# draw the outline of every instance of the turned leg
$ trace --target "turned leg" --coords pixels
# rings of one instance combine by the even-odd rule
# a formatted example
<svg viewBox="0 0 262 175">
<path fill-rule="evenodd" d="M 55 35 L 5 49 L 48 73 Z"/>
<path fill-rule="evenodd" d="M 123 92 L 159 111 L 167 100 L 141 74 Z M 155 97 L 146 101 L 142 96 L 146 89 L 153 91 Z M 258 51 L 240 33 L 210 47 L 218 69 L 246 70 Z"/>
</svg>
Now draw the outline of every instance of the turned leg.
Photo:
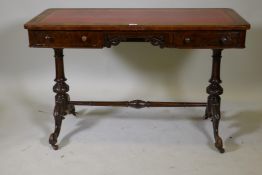
<svg viewBox="0 0 262 175">
<path fill-rule="evenodd" d="M 220 96 L 223 92 L 223 89 L 220 84 L 222 82 L 220 78 L 220 69 L 221 57 L 222 49 L 215 49 L 213 50 L 213 54 L 212 73 L 210 81 L 209 79 L 210 84 L 207 88 L 207 93 L 209 94 L 208 98 L 208 102 L 206 110 L 206 114 L 205 117 L 207 118 L 211 118 L 213 125 L 215 144 L 216 148 L 222 153 L 224 153 L 223 142 L 220 136 L 219 135 L 219 124 L 221 116 L 220 111 L 220 106 L 221 100 Z"/>
<path fill-rule="evenodd" d="M 55 53 L 55 58 L 56 72 L 55 84 L 53 88 L 53 90 L 56 94 L 55 99 L 55 106 L 53 116 L 54 114 L 55 124 L 55 128 L 54 132 L 50 135 L 49 142 L 52 146 L 54 150 L 58 150 L 58 145 L 56 145 L 57 141 L 61 128 L 62 120 L 63 120 L 65 115 L 67 114 L 71 114 L 75 115 L 75 108 L 74 106 L 69 104 L 70 98 L 68 94 L 67 93 L 69 90 L 69 86 L 65 83 L 66 79 L 64 74 L 63 55 L 63 49 L 54 49 Z"/>
</svg>

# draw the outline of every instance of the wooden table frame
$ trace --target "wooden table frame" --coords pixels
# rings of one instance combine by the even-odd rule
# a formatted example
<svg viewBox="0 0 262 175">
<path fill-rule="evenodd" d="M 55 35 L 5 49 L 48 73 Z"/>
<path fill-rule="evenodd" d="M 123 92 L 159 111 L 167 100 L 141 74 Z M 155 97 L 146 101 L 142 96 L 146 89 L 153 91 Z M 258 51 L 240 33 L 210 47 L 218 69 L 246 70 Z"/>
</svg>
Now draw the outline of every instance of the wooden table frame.
<svg viewBox="0 0 262 175">
<path fill-rule="evenodd" d="M 206 107 L 205 119 L 211 118 L 213 125 L 215 143 L 215 147 L 222 153 L 224 152 L 223 143 L 218 131 L 220 118 L 221 118 L 220 109 L 221 100 L 220 96 L 223 92 L 221 85 L 220 73 L 221 55 L 223 49 L 232 48 L 245 48 L 245 42 L 246 30 L 250 28 L 249 24 L 234 11 L 230 9 L 48 9 L 24 25 L 27 30 L 28 28 L 30 47 L 47 48 L 53 48 L 55 53 L 55 61 L 56 73 L 55 84 L 52 90 L 56 93 L 55 100 L 54 116 L 55 122 L 55 131 L 50 135 L 49 142 L 56 151 L 58 149 L 57 140 L 60 132 L 62 121 L 65 115 L 70 114 L 76 115 L 75 109 L 75 105 L 128 107 L 138 108 L 151 107 Z M 67 85 L 64 71 L 63 52 L 63 48 L 99 48 L 115 46 L 122 42 L 148 42 L 155 46 L 162 48 L 207 49 L 213 49 L 213 54 L 212 73 L 209 81 L 210 83 L 206 90 L 209 95 L 206 103 L 198 102 L 157 102 L 137 100 L 129 101 L 72 101 L 68 95 L 69 85 Z M 167 14 L 171 14 L 172 18 L 164 18 Z"/>
</svg>

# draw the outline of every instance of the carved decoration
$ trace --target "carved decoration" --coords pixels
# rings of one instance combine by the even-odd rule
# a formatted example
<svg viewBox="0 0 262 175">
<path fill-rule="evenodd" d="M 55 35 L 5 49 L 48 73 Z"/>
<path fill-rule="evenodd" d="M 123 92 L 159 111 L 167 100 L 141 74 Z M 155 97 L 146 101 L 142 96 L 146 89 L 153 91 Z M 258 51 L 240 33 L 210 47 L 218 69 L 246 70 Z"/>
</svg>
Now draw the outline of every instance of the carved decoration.
<svg viewBox="0 0 262 175">
<path fill-rule="evenodd" d="M 135 100 L 128 102 L 127 105 L 129 107 L 137 108 L 138 109 L 148 107 L 150 106 L 150 102 L 139 100 Z"/>
<path fill-rule="evenodd" d="M 164 37 L 162 36 L 158 36 L 160 37 L 152 36 L 154 37 L 150 37 L 145 40 L 149 42 L 154 46 L 159 46 L 160 48 L 164 48 L 164 43 L 165 45 L 164 41 Z"/>
<path fill-rule="evenodd" d="M 57 93 L 61 93 L 59 94 L 64 93 L 65 93 L 69 91 L 69 86 L 65 83 L 63 79 L 59 79 L 61 80 L 54 80 L 57 82 L 53 87 L 53 92 Z"/>
<path fill-rule="evenodd" d="M 111 37 L 113 38 L 106 37 L 105 42 L 105 47 L 110 48 L 112 47 L 110 46 L 115 46 L 119 45 L 122 40 L 123 42 L 123 39 L 119 37 Z"/>
<path fill-rule="evenodd" d="M 207 118 L 211 118 L 213 125 L 214 135 L 215 141 L 215 145 L 219 152 L 224 153 L 223 142 L 220 136 L 219 135 L 219 130 L 218 132 L 220 117 L 221 119 L 220 106 L 221 100 L 220 96 L 223 92 L 223 88 L 220 85 L 221 82 L 220 77 L 220 66 L 222 49 L 214 49 L 213 52 L 213 60 L 212 73 L 210 81 L 209 80 L 210 84 L 207 88 L 207 93 L 209 94 L 205 117 L 207 120 Z"/>
<path fill-rule="evenodd" d="M 55 53 L 56 71 L 56 76 L 55 80 L 56 84 L 54 85 L 53 90 L 56 94 L 55 99 L 55 106 L 53 114 L 55 121 L 55 128 L 54 132 L 50 135 L 49 140 L 49 142 L 52 146 L 54 150 L 58 150 L 57 139 L 58 137 L 61 129 L 62 121 L 63 120 L 65 115 L 67 114 L 71 114 L 75 115 L 75 107 L 71 104 L 69 104 L 70 98 L 68 94 L 67 93 L 69 90 L 69 86 L 65 83 L 66 79 L 64 75 L 63 56 L 63 50 L 61 49 L 54 49 Z"/>
<path fill-rule="evenodd" d="M 145 42 L 149 42 L 154 46 L 159 46 L 160 48 L 164 48 L 165 44 L 165 41 L 163 36 L 145 36 L 147 35 L 139 37 L 136 38 L 132 36 L 105 36 L 104 46 L 108 48 L 110 48 L 112 46 L 116 46 L 120 44 L 120 42 L 125 42 L 133 38 L 137 39 L 138 38 Z"/>
<path fill-rule="evenodd" d="M 215 81 L 210 82 L 212 83 L 207 87 L 207 93 L 211 95 L 219 95 L 223 94 L 223 89 L 220 84 Z"/>
</svg>

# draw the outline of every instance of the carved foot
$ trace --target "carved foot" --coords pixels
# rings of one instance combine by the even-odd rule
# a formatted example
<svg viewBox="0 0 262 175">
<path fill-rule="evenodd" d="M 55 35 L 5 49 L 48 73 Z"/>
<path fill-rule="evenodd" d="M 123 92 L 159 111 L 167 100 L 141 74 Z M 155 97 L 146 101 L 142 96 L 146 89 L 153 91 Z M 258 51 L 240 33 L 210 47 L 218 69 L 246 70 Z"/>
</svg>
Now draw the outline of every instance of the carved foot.
<svg viewBox="0 0 262 175">
<path fill-rule="evenodd" d="M 57 135 L 54 133 L 52 133 L 49 138 L 49 142 L 54 150 L 58 150 L 59 146 L 55 143 L 57 143 Z"/>
<path fill-rule="evenodd" d="M 225 151 L 223 147 L 223 142 L 220 136 L 219 135 L 219 122 L 221 117 L 220 112 L 220 97 L 215 97 L 211 107 L 212 117 L 213 128 L 214 132 L 215 146 L 219 151 L 220 153 L 224 153 Z"/>
<path fill-rule="evenodd" d="M 218 135 L 215 140 L 217 140 L 215 142 L 215 146 L 218 150 L 220 153 L 224 153 L 225 151 L 225 149 L 223 147 L 223 141 L 222 140 Z"/>
<path fill-rule="evenodd" d="M 56 104 L 54 109 L 54 113 L 53 116 L 54 114 L 55 124 L 55 128 L 54 132 L 50 135 L 49 140 L 49 142 L 55 151 L 56 150 L 59 148 L 57 144 L 56 145 L 58 137 L 61 129 L 62 121 L 64 118 L 65 113 L 64 112 L 64 107 L 61 105 Z"/>
</svg>

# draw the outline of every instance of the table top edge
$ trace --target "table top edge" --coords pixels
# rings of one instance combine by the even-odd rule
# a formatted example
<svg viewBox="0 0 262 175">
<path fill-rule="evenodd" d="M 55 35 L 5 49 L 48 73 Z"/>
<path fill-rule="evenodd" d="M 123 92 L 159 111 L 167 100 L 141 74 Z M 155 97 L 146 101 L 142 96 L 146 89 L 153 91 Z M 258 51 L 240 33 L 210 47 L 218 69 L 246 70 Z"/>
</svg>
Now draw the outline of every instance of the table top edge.
<svg viewBox="0 0 262 175">
<path fill-rule="evenodd" d="M 218 30 L 247 30 L 251 28 L 250 24 L 234 10 L 230 8 L 50 8 L 45 10 L 41 13 L 26 23 L 24 24 L 24 28 L 30 30 L 130 30 L 128 31 L 137 30 L 157 30 L 155 31 L 162 30 Z M 54 11 L 61 10 L 79 10 L 77 9 L 83 10 L 177 10 L 175 9 L 184 10 L 189 10 L 193 9 L 195 10 L 208 9 L 212 10 L 213 9 L 218 9 L 226 11 L 231 14 L 235 18 L 237 18 L 238 23 L 230 25 L 220 25 L 216 24 L 208 25 L 198 25 L 194 24 L 190 25 L 132 25 L 85 25 L 87 24 L 81 25 L 47 25 L 39 24 L 38 21 L 44 18 L 48 14 Z"/>
</svg>

